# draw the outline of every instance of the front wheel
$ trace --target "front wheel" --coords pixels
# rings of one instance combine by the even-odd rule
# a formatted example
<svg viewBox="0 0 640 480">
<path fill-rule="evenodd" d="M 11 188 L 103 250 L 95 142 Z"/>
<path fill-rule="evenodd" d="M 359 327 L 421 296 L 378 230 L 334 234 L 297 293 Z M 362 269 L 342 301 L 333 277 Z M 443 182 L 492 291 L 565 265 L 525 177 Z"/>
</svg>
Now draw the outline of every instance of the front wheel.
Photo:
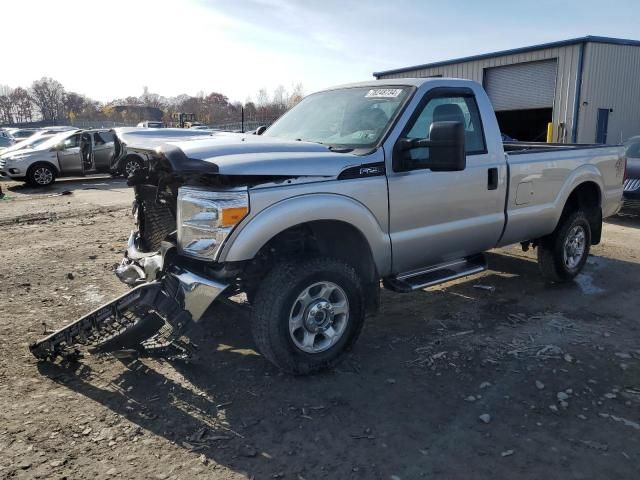
<svg viewBox="0 0 640 480">
<path fill-rule="evenodd" d="M 42 163 L 40 164 L 36 164 L 29 168 L 27 175 L 27 183 L 33 186 L 41 187 L 48 186 L 54 183 L 56 175 L 56 172 L 53 166 L 48 164 Z"/>
<path fill-rule="evenodd" d="M 122 171 L 123 175 L 127 178 L 131 176 L 136 171 L 143 168 L 143 162 L 138 158 L 133 156 L 126 159 L 123 166 Z"/>
<path fill-rule="evenodd" d="M 583 211 L 578 210 L 562 218 L 554 233 L 543 239 L 538 247 L 538 262 L 543 277 L 547 280 L 555 282 L 566 282 L 571 280 L 581 271 L 585 264 L 589 253 L 591 242 L 591 231 L 590 224 Z"/>
<path fill-rule="evenodd" d="M 304 261 L 278 263 L 264 278 L 257 290 L 253 304 L 252 331 L 258 350 L 270 361 L 281 369 L 292 374 L 308 374 L 331 367 L 337 363 L 358 337 L 363 325 L 365 313 L 364 291 L 362 281 L 354 268 L 339 260 L 327 258 L 317 258 Z"/>
</svg>

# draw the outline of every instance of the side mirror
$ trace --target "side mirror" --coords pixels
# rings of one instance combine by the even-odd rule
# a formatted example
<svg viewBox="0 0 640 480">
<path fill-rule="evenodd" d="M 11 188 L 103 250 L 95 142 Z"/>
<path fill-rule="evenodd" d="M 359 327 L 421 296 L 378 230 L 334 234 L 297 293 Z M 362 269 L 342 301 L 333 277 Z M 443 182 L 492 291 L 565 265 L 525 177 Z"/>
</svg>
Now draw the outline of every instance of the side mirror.
<svg viewBox="0 0 640 480">
<path fill-rule="evenodd" d="M 255 130 L 254 134 L 257 135 L 261 135 L 266 131 L 267 127 L 263 125 L 264 126 L 260 126 Z"/>
<path fill-rule="evenodd" d="M 432 122 L 427 139 L 418 139 L 400 138 L 396 144 L 394 156 L 394 170 L 411 170 L 417 168 L 429 169 L 433 171 L 463 171 L 466 167 L 465 135 L 463 123 L 454 121 L 445 121 L 441 122 Z M 424 149 L 428 149 L 428 157 L 423 159 L 413 159 L 408 152 L 415 149 Z"/>
<path fill-rule="evenodd" d="M 432 123 L 429 132 L 429 140 L 432 144 L 429 149 L 429 158 L 427 162 L 429 168 L 433 171 L 463 171 L 466 167 L 465 136 L 464 128 L 461 122 L 448 121 Z"/>
</svg>

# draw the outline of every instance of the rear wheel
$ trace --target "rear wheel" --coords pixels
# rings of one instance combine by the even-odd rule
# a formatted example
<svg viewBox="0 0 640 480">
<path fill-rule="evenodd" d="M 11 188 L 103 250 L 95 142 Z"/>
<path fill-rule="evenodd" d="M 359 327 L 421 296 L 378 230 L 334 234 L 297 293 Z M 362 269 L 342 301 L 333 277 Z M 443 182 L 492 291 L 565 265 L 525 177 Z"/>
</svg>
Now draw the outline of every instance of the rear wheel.
<svg viewBox="0 0 640 480">
<path fill-rule="evenodd" d="M 579 210 L 563 217 L 553 233 L 543 239 L 538 247 L 538 260 L 541 273 L 545 279 L 555 282 L 566 282 L 572 279 L 581 271 L 585 264 L 589 253 L 591 242 L 591 231 L 590 224 L 584 212 Z"/>
<path fill-rule="evenodd" d="M 27 182 L 31 185 L 41 187 L 48 186 L 54 183 L 56 175 L 55 168 L 48 164 L 43 163 L 39 164 L 36 164 L 30 167 L 27 174 Z"/>
<path fill-rule="evenodd" d="M 262 281 L 255 294 L 252 315 L 252 328 L 255 341 L 259 350 L 267 359 L 286 372 L 294 374 L 306 374 L 329 368 L 337 363 L 358 337 L 363 325 L 365 312 L 364 291 L 361 279 L 354 268 L 336 259 L 319 258 L 298 262 L 284 262 L 275 265 Z"/>
</svg>

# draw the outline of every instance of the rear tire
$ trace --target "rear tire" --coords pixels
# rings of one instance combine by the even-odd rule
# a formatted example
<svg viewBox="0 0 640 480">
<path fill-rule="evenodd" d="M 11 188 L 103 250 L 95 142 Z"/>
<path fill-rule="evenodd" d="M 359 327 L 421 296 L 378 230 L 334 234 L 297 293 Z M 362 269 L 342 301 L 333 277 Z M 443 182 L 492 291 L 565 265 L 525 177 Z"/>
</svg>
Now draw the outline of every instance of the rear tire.
<svg viewBox="0 0 640 480">
<path fill-rule="evenodd" d="M 37 187 L 42 187 L 49 186 L 55 182 L 56 174 L 57 173 L 54 167 L 45 163 L 38 163 L 31 166 L 28 170 L 26 179 L 29 185 Z"/>
<path fill-rule="evenodd" d="M 339 362 L 354 343 L 361 332 L 365 315 L 365 303 L 363 283 L 355 269 L 342 261 L 329 258 L 317 258 L 308 260 L 278 263 L 269 272 L 260 284 L 255 294 L 252 313 L 252 332 L 259 351 L 271 362 L 284 371 L 291 374 L 308 374 L 332 367 Z"/>
<path fill-rule="evenodd" d="M 585 264 L 589 253 L 591 242 L 591 231 L 590 224 L 584 212 L 579 209 L 563 217 L 553 233 L 541 240 L 537 251 L 539 267 L 542 275 L 548 281 L 560 283 L 570 281 L 581 271 Z"/>
</svg>

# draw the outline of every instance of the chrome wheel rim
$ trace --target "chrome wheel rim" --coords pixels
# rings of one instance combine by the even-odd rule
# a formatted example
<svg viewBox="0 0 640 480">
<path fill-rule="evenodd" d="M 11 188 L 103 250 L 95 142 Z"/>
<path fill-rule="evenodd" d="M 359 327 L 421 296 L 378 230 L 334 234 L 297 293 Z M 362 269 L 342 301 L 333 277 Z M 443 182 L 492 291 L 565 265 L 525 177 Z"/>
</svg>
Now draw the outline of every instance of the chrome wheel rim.
<svg viewBox="0 0 640 480">
<path fill-rule="evenodd" d="M 575 226 L 570 231 L 565 240 L 563 253 L 564 265 L 570 270 L 574 270 L 580 263 L 584 255 L 586 248 L 586 233 L 584 227 L 580 226 Z"/>
<path fill-rule="evenodd" d="M 127 176 L 129 176 L 139 169 L 140 167 L 137 161 L 128 161 L 125 166 L 125 170 L 127 174 Z"/>
<path fill-rule="evenodd" d="M 349 304 L 347 296 L 344 290 L 336 284 L 328 281 L 314 283 L 303 290 L 296 299 L 291 310 L 289 320 L 289 331 L 291 339 L 297 348 L 307 353 L 316 354 L 327 350 L 337 343 L 344 334 L 349 320 Z"/>
<path fill-rule="evenodd" d="M 37 167 L 33 174 L 33 177 L 36 183 L 40 185 L 46 185 L 52 182 L 53 178 L 53 174 L 49 168 L 43 167 Z"/>
</svg>

